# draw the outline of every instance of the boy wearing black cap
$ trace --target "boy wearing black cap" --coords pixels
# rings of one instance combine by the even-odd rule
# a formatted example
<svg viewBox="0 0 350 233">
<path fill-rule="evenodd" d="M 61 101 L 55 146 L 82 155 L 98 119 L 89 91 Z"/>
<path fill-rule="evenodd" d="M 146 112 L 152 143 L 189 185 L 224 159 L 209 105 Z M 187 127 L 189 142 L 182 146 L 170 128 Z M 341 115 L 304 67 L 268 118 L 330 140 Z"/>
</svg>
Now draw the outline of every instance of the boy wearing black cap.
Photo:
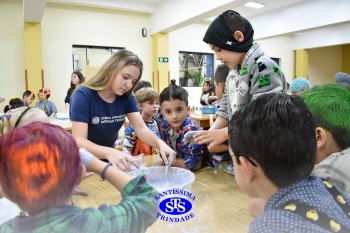
<svg viewBox="0 0 350 233">
<path fill-rule="evenodd" d="M 253 42 L 254 31 L 249 21 L 233 10 L 228 10 L 219 15 L 210 25 L 203 39 L 216 54 L 216 58 L 229 67 L 231 70 L 226 80 L 226 90 L 217 113 L 217 117 L 215 122 L 209 131 L 199 131 L 194 137 L 196 142 L 201 144 L 210 142 L 209 149 L 213 146 L 221 143 L 228 139 L 228 133 L 227 126 L 230 119 L 234 112 L 262 94 L 269 93 L 286 93 L 287 87 L 285 77 L 278 65 L 263 52 L 260 45 Z"/>
</svg>

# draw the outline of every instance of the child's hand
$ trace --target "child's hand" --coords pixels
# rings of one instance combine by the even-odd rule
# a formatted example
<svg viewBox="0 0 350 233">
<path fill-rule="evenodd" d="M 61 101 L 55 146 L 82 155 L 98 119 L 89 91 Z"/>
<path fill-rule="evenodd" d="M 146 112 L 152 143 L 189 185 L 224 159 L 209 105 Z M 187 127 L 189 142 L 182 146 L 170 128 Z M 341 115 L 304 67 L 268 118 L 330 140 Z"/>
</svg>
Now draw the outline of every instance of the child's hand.
<svg viewBox="0 0 350 233">
<path fill-rule="evenodd" d="M 0 103 L 4 102 L 5 100 L 5 98 L 0 97 Z"/>
<path fill-rule="evenodd" d="M 189 131 L 184 135 L 183 142 L 185 144 L 189 144 L 189 146 L 194 146 L 192 145 L 196 144 L 194 140 L 194 136 L 197 132 L 198 134 L 198 131 Z"/>
<path fill-rule="evenodd" d="M 193 136 L 194 138 L 194 143 L 202 144 L 209 143 L 208 149 L 211 149 L 213 146 L 218 145 L 228 140 L 228 129 L 226 126 L 225 128 L 213 130 L 203 131 L 198 131 L 198 133 Z"/>
</svg>

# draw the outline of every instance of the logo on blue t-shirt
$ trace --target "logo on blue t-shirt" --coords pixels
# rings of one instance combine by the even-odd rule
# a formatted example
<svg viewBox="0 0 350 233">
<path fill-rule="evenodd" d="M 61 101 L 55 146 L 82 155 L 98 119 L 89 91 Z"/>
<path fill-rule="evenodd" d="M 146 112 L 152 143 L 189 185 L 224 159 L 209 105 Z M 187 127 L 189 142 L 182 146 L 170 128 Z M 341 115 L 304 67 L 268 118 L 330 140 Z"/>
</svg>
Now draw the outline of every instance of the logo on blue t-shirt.
<svg viewBox="0 0 350 233">
<path fill-rule="evenodd" d="M 159 210 L 156 217 L 163 221 L 170 222 L 183 222 L 189 220 L 195 216 L 193 212 L 191 212 L 193 206 L 192 202 L 195 200 L 195 196 L 191 193 L 187 191 L 174 188 L 174 189 L 164 191 L 160 192 L 156 197 L 155 195 L 155 200 L 159 201 Z"/>
<path fill-rule="evenodd" d="M 100 117 L 93 117 L 92 120 L 92 124 L 99 124 L 100 122 Z"/>
</svg>

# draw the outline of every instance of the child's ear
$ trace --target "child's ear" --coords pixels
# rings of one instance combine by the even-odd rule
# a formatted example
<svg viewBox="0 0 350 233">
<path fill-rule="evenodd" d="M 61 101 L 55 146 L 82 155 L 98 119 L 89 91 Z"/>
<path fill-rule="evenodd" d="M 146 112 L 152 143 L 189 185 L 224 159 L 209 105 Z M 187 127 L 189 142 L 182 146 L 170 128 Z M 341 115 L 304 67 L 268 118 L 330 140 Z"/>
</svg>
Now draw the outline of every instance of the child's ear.
<svg viewBox="0 0 350 233">
<path fill-rule="evenodd" d="M 240 31 L 235 31 L 233 35 L 233 36 L 235 39 L 236 40 L 239 42 L 242 42 L 244 39 L 244 34 Z"/>
<path fill-rule="evenodd" d="M 317 148 L 320 148 L 326 145 L 327 140 L 327 136 L 325 130 L 323 128 L 319 127 L 317 127 L 315 131 L 316 131 L 316 138 L 317 144 Z"/>
<path fill-rule="evenodd" d="M 225 90 L 225 84 L 223 83 L 218 83 L 220 89 L 223 94 Z"/>
<path fill-rule="evenodd" d="M 138 105 L 138 106 L 140 110 L 142 110 L 142 106 L 139 102 Z"/>
<path fill-rule="evenodd" d="M 240 156 L 238 159 L 240 160 L 241 165 L 237 165 L 240 166 L 242 166 L 242 170 L 244 174 L 245 179 L 247 183 L 247 184 L 251 184 L 253 182 L 256 175 L 256 167 L 253 166 L 244 156 Z"/>
</svg>

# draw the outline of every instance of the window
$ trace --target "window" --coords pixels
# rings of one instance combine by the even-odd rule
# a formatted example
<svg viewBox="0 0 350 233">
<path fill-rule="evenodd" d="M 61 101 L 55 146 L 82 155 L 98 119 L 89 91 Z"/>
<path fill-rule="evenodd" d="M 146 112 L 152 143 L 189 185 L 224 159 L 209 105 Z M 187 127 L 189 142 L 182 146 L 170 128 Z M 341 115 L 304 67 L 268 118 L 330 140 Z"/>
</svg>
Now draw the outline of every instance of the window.
<svg viewBox="0 0 350 233">
<path fill-rule="evenodd" d="M 279 67 L 280 65 L 280 58 L 277 58 L 271 57 L 272 60 L 276 62 Z"/>
<path fill-rule="evenodd" d="M 188 52 L 184 52 L 180 51 L 179 54 L 179 85 L 183 87 L 201 87 L 203 82 L 204 78 L 211 78 L 214 82 L 214 58 L 213 54 L 203 53 Z"/>
<path fill-rule="evenodd" d="M 99 68 L 112 54 L 124 48 L 118 47 L 110 47 L 96 46 L 78 45 L 74 45 L 73 44 L 72 49 L 73 70 L 78 70 L 82 72 L 86 77 L 87 78 Z"/>
</svg>

